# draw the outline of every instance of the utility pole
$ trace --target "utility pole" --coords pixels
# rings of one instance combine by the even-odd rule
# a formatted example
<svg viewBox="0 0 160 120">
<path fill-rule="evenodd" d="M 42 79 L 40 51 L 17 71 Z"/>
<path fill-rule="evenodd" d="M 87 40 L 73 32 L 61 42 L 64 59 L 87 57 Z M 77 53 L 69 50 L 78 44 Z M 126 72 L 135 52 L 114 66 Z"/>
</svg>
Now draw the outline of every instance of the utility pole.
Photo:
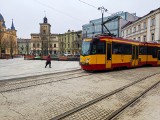
<svg viewBox="0 0 160 120">
<path fill-rule="evenodd" d="M 104 33 L 103 28 L 103 16 L 104 12 L 107 12 L 108 10 L 102 6 L 103 7 L 98 7 L 98 10 L 101 10 L 102 16 L 101 31 L 102 35 Z"/>
</svg>

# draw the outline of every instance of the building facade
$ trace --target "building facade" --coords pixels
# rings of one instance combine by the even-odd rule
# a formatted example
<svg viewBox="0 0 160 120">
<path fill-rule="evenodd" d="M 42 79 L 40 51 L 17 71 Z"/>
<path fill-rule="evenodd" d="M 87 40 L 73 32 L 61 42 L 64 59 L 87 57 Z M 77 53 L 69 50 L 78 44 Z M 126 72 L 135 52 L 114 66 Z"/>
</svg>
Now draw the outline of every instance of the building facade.
<svg viewBox="0 0 160 120">
<path fill-rule="evenodd" d="M 60 54 L 69 53 L 67 54 L 72 54 L 74 55 L 79 54 L 81 53 L 82 41 L 82 32 L 81 30 L 79 31 L 68 30 L 67 32 L 63 34 L 59 34 L 59 50 Z"/>
<path fill-rule="evenodd" d="M 104 23 L 106 21 L 108 21 L 105 25 L 111 33 L 118 37 L 122 36 L 121 35 L 121 27 L 125 25 L 128 21 L 134 21 L 138 19 L 138 18 L 134 12 L 133 14 L 126 12 L 117 12 L 117 13 L 110 15 L 112 16 L 104 17 L 103 19 Z M 83 33 L 83 37 L 85 38 L 87 37 L 91 37 L 97 34 L 101 34 L 102 30 L 102 25 L 101 27 L 102 22 L 102 18 L 99 19 L 91 20 L 89 23 L 82 26 Z M 105 28 L 103 26 L 104 32 L 107 32 Z M 114 20 L 111 20 L 112 19 Z"/>
<path fill-rule="evenodd" d="M 45 17 L 44 16 L 43 23 L 40 23 L 40 33 L 36 34 L 38 33 L 31 33 L 31 54 L 34 55 L 45 55 L 45 56 L 49 54 L 58 54 L 58 34 L 52 34 L 51 31 L 51 26 L 48 22 L 48 19 Z"/>
<path fill-rule="evenodd" d="M 160 42 L 160 8 L 153 10 L 148 13 L 148 14 L 133 22 L 128 22 L 122 29 L 122 37 L 124 38 L 131 39 L 144 42 Z"/>
<path fill-rule="evenodd" d="M 6 56 L 6 55 L 9 56 L 15 56 L 13 55 L 17 54 L 17 34 L 16 36 L 17 31 L 16 31 L 13 23 L 13 19 L 12 21 L 11 28 L 7 29 L 5 23 L 3 16 L 0 14 L 0 58 L 2 58 Z"/>
<path fill-rule="evenodd" d="M 30 43 L 31 39 L 24 39 L 20 38 L 18 39 L 17 39 L 18 53 L 19 54 L 23 55 L 27 55 L 31 53 L 31 47 Z"/>
</svg>

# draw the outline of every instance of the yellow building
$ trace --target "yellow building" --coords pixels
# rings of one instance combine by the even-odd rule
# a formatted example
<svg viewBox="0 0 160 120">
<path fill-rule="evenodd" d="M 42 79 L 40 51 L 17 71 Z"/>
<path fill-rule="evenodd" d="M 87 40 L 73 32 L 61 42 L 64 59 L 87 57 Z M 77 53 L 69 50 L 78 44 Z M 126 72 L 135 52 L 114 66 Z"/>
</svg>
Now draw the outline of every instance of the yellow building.
<svg viewBox="0 0 160 120">
<path fill-rule="evenodd" d="M 13 23 L 13 19 L 12 21 L 12 24 L 10 29 L 8 29 L 6 28 L 4 19 L 2 15 L 0 13 L 0 58 L 5 58 L 6 56 L 10 57 L 8 56 L 13 57 L 16 53 L 17 55 L 17 37 L 16 32 L 18 31 L 16 31 Z"/>
<path fill-rule="evenodd" d="M 77 31 L 69 30 L 67 32 L 63 34 L 59 34 L 58 38 L 59 40 L 59 50 L 60 54 L 66 53 L 74 55 L 76 54 L 80 54 L 81 50 L 82 42 L 82 32 L 81 30 Z"/>
<path fill-rule="evenodd" d="M 122 37 L 124 38 L 131 39 L 143 42 L 160 42 L 160 8 L 150 11 L 147 15 L 145 15 L 137 20 L 132 22 L 128 22 L 122 29 Z"/>
</svg>

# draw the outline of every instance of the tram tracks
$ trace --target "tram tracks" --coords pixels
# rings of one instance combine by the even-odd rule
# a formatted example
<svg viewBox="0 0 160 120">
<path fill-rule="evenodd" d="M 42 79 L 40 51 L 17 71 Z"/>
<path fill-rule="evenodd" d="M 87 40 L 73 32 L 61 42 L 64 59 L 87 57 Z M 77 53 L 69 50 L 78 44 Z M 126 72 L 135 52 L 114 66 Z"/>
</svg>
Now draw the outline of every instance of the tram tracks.
<svg viewBox="0 0 160 120">
<path fill-rule="evenodd" d="M 122 87 L 115 90 L 109 93 L 103 95 L 99 97 L 81 105 L 65 112 L 52 118 L 51 120 L 59 120 L 63 119 L 67 120 L 74 119 L 84 119 L 86 118 L 92 120 L 98 119 L 111 120 L 126 108 L 135 102 L 140 98 L 146 93 L 160 83 L 160 80 L 156 80 L 150 79 L 153 77 L 157 75 L 159 75 L 159 73 L 155 73 L 144 78 L 138 80 Z M 96 111 L 98 115 L 99 113 L 99 118 L 96 118 Z M 132 90 L 134 89 L 135 91 Z"/>
<path fill-rule="evenodd" d="M 17 80 L 16 79 L 4 81 L 0 82 L 0 93 L 1 93 L 17 90 L 30 87 L 46 84 L 53 83 L 51 82 L 56 82 L 65 80 L 69 80 L 70 79 L 82 77 L 92 75 L 92 73 L 87 73 L 83 71 L 79 70 L 71 70 L 73 71 L 62 72 L 44 75 L 35 76 L 20 78 Z"/>
</svg>

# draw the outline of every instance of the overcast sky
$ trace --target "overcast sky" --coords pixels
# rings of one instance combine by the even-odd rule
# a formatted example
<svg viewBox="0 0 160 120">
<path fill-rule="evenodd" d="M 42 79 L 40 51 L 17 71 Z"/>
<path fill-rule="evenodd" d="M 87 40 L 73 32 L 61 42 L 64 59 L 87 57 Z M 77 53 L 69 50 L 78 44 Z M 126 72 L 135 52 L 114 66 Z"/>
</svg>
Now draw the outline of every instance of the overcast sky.
<svg viewBox="0 0 160 120">
<path fill-rule="evenodd" d="M 82 29 L 82 25 L 83 25 L 94 19 L 101 18 L 101 12 L 96 8 L 103 6 L 109 11 L 104 14 L 104 16 L 108 16 L 116 12 L 122 11 L 132 13 L 136 13 L 137 16 L 141 17 L 147 14 L 152 10 L 156 9 L 160 7 L 160 0 L 0 0 L 0 12 L 3 16 L 6 24 L 7 29 L 11 27 L 12 18 L 14 20 L 14 24 L 17 31 L 17 34 L 18 38 L 31 38 L 30 34 L 33 33 L 39 33 L 39 27 L 40 29 L 39 23 L 43 23 L 43 19 L 46 12 L 46 16 L 48 19 L 48 21 L 51 25 L 51 32 L 54 33 L 65 33 L 68 29 L 77 31 Z M 88 5 L 83 2 L 85 2 L 91 5 Z"/>
</svg>

